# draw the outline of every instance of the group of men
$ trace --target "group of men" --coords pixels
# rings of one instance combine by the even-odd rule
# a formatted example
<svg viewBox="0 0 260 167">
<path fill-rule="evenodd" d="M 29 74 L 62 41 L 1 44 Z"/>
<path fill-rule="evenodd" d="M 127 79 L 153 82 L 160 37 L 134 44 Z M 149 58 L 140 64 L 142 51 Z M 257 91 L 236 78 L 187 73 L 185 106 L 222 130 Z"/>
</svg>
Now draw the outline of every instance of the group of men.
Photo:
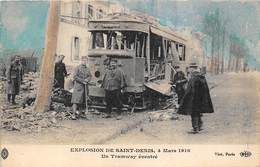
<svg viewBox="0 0 260 167">
<path fill-rule="evenodd" d="M 174 66 L 176 73 L 172 79 L 172 83 L 178 96 L 178 114 L 191 115 L 191 120 L 193 129 L 192 133 L 198 133 L 202 128 L 202 113 L 213 113 L 214 111 L 207 83 L 205 76 L 201 73 L 200 68 L 196 65 L 193 64 L 189 66 L 189 79 L 186 78 L 184 72 L 183 73 L 178 65 Z M 117 113 L 120 114 L 123 106 L 122 101 L 122 92 L 126 86 L 126 82 L 124 72 L 118 67 L 117 60 L 109 58 L 104 62 L 106 69 L 101 86 L 105 91 L 105 96 L 107 117 L 111 117 L 112 110 L 113 106 L 117 108 Z M 82 114 L 77 110 L 81 104 L 87 103 L 88 91 L 88 86 L 92 77 L 90 70 L 87 64 L 89 59 L 86 55 L 81 58 L 81 64 L 76 67 L 73 77 L 74 87 L 71 102 L 73 104 L 72 108 L 76 119 L 76 116 Z M 15 99 L 16 95 L 19 94 L 20 85 L 23 77 L 23 69 L 20 56 L 15 56 L 12 60 L 6 72 L 7 80 L 7 99 L 10 104 L 16 104 Z M 64 88 L 64 77 L 68 76 L 65 65 L 63 62 L 64 56 L 61 54 L 55 64 L 54 75 L 55 82 L 54 83 L 54 88 Z"/>
<path fill-rule="evenodd" d="M 122 99 L 122 94 L 121 94 L 123 89 L 126 85 L 125 78 L 125 76 L 122 70 L 118 68 L 117 61 L 118 60 L 112 59 L 108 59 L 105 63 L 106 67 L 106 71 L 103 78 L 101 85 L 101 86 L 105 91 L 105 96 L 107 116 L 105 117 L 111 117 L 112 110 L 113 106 L 117 108 L 117 114 L 121 115 L 121 110 L 123 106 L 121 99 Z M 88 62 L 88 57 L 84 55 L 81 59 L 81 65 L 77 66 L 74 72 L 73 79 L 73 85 L 74 83 L 73 90 L 72 98 L 71 100 L 73 112 L 74 113 L 73 118 L 75 118 L 80 115 L 84 114 L 85 113 L 80 113 L 78 109 L 81 104 L 87 103 L 89 90 L 88 91 L 88 86 L 92 77 L 90 70 L 87 64 Z M 63 76 L 67 75 L 66 74 L 63 69 Z"/>
<path fill-rule="evenodd" d="M 172 83 L 178 96 L 178 114 L 191 115 L 191 120 L 193 129 L 191 133 L 197 133 L 202 130 L 202 122 L 201 118 L 203 113 L 213 113 L 214 111 L 209 92 L 209 90 L 205 76 L 201 73 L 200 68 L 195 64 L 191 64 L 188 69 L 188 79 L 186 78 L 184 73 L 181 69 L 179 65 L 175 65 L 174 68 L 176 72 L 172 78 Z M 104 65 L 106 66 L 106 70 L 102 81 L 101 86 L 105 91 L 105 96 L 107 117 L 111 117 L 112 110 L 113 106 L 117 108 L 117 114 L 120 114 L 123 106 L 122 101 L 122 92 L 126 85 L 125 76 L 123 71 L 118 67 L 117 60 L 109 58 L 104 61 Z M 88 85 L 92 77 L 88 65 L 88 56 L 83 56 L 81 60 L 81 64 L 75 69 L 73 77 L 74 83 L 74 87 L 71 101 L 73 110 L 76 115 L 79 115 L 78 107 L 87 101 L 88 93 Z M 65 56 L 61 56 L 61 58 L 56 62 L 55 67 L 55 82 L 58 87 L 64 88 L 64 78 L 68 75 L 64 64 L 62 61 Z"/>
</svg>

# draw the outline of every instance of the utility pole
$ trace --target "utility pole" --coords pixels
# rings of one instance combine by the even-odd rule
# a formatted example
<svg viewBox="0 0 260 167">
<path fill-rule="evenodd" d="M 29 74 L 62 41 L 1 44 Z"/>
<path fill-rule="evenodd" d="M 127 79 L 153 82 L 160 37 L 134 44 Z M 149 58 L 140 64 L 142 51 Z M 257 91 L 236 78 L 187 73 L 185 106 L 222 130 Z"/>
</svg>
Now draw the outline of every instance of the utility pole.
<svg viewBox="0 0 260 167">
<path fill-rule="evenodd" d="M 48 13 L 48 17 L 47 28 L 45 38 L 45 44 L 44 55 L 43 55 L 41 68 L 40 75 L 39 86 L 37 94 L 36 101 L 34 108 L 34 111 L 39 112 L 41 112 L 49 110 L 51 99 L 51 95 L 53 86 L 54 78 L 54 63 L 56 51 L 57 43 L 57 39 L 59 24 L 59 19 L 60 1 L 50 1 L 50 5 Z"/>
<path fill-rule="evenodd" d="M 3 11 L 2 8 L 2 3 L 3 3 L 1 0 L 0 4 L 0 57 L 2 57 L 3 51 L 3 49 L 1 45 L 2 45 L 2 37 L 3 31 L 2 18 L 2 13 L 1 12 Z"/>
</svg>

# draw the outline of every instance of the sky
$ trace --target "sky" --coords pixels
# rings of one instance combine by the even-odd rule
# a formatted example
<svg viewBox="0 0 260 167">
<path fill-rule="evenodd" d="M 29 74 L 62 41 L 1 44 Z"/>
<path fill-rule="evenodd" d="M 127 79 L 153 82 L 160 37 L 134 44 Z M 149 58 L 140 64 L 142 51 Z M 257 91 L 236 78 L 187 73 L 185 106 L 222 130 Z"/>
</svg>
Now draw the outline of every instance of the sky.
<svg viewBox="0 0 260 167">
<path fill-rule="evenodd" d="M 0 20 L 0 49 L 5 52 L 9 52 L 21 50 L 31 50 L 31 49 L 39 51 L 44 47 L 44 39 L 47 19 L 48 7 L 48 2 L 41 1 L 35 2 L 30 1 L 16 2 L 0 2 Z"/>
<path fill-rule="evenodd" d="M 214 1 L 198 0 L 121 0 L 105 0 L 116 2 L 131 10 L 136 10 L 159 18 L 161 24 L 176 28 L 177 29 L 183 29 L 184 27 L 188 27 L 195 31 L 201 31 L 203 26 L 202 21 L 205 13 L 216 10 L 218 8 L 227 21 L 227 24 L 231 32 L 237 34 L 242 38 L 246 40 L 247 44 L 250 48 L 251 57 L 250 62 L 259 62 L 260 67 L 260 1 L 234 1 L 212 0 Z M 46 27 L 49 3 L 46 1 L 0 1 L 0 56 L 8 52 L 31 49 L 41 52 L 44 46 L 44 39 Z"/>
<path fill-rule="evenodd" d="M 161 24 L 172 27 L 179 30 L 189 27 L 193 31 L 202 31 L 203 27 L 203 20 L 206 14 L 214 11 L 219 10 L 222 18 L 226 20 L 226 24 L 227 30 L 229 34 L 235 34 L 244 40 L 250 50 L 250 55 L 248 58 L 248 63 L 251 65 L 260 67 L 260 1 L 246 0 L 241 1 L 235 0 L 176 0 L 114 0 L 114 2 L 119 2 L 125 7 L 134 10 L 146 13 L 155 17 L 159 18 Z M 226 52 L 226 58 L 228 55 Z"/>
</svg>

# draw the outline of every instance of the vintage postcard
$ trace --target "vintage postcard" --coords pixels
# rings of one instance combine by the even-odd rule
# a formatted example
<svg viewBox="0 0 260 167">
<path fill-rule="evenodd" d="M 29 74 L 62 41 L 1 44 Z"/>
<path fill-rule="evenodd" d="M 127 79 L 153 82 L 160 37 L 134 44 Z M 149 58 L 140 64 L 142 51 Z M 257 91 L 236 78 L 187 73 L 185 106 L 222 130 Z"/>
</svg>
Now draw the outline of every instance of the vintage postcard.
<svg viewBox="0 0 260 167">
<path fill-rule="evenodd" d="M 147 166 L 151 167 L 194 166 L 243 166 L 260 167 L 260 16 L 260 2 L 255 0 L 114 0 L 66 0 L 62 1 L 0 1 L 0 154 L 0 167 L 44 167 L 48 166 L 63 167 L 75 166 L 106 167 Z"/>
</svg>

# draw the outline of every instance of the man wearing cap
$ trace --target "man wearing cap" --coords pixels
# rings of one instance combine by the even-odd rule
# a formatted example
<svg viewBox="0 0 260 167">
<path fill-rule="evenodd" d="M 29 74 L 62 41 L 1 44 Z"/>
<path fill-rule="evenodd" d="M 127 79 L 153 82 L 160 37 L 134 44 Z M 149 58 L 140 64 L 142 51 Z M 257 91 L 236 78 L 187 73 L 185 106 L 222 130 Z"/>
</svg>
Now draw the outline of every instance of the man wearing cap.
<svg viewBox="0 0 260 167">
<path fill-rule="evenodd" d="M 65 56 L 63 55 L 59 55 L 57 58 L 56 56 L 57 60 L 55 64 L 54 77 L 54 88 L 60 88 L 64 89 L 64 78 L 68 76 L 65 64 L 64 65 L 63 60 Z"/>
<path fill-rule="evenodd" d="M 88 86 L 87 86 L 90 81 L 92 76 L 89 69 L 87 65 L 88 60 L 87 56 L 82 56 L 80 65 L 76 67 L 73 77 L 74 85 L 72 97 L 71 102 L 73 105 L 72 107 L 75 114 L 79 115 L 79 113 L 77 110 L 77 109 L 79 105 L 85 103 L 83 102 L 87 102 L 86 96 L 84 95 L 88 94 Z M 75 118 L 76 117 L 72 118 L 75 119 Z"/>
<path fill-rule="evenodd" d="M 101 87 L 105 89 L 105 95 L 106 107 L 106 111 L 108 115 L 109 118 L 110 116 L 112 111 L 112 107 L 114 106 L 117 107 L 119 115 L 121 112 L 122 107 L 121 94 L 121 90 L 126 86 L 125 81 L 124 74 L 121 70 L 117 68 L 117 60 L 113 59 L 111 59 L 109 66 L 104 76 L 103 81 L 101 85 Z"/>
<path fill-rule="evenodd" d="M 20 91 L 20 87 L 23 77 L 23 68 L 21 63 L 20 56 L 17 55 L 13 58 L 12 58 L 11 62 L 7 70 L 7 87 L 6 92 L 7 90 L 7 97 L 9 104 L 10 102 L 14 105 L 18 103 L 15 102 L 15 98 L 17 94 L 18 95 Z"/>
<path fill-rule="evenodd" d="M 180 104 L 180 100 L 181 101 L 183 97 L 185 92 L 184 85 L 187 81 L 187 78 L 186 80 L 185 75 L 183 71 L 182 72 L 179 65 L 175 65 L 174 68 L 176 70 L 176 74 L 174 76 L 172 82 L 174 86 L 175 84 L 176 88 L 176 92 L 178 96 L 178 104 Z"/>
<path fill-rule="evenodd" d="M 202 121 L 201 119 L 202 113 L 213 113 L 214 111 L 211 99 L 207 82 L 205 76 L 204 76 L 200 74 L 200 69 L 194 64 L 190 66 L 190 69 L 191 77 L 188 83 L 187 89 L 181 102 L 180 107 L 178 111 L 179 114 L 187 115 L 191 115 L 191 119 L 193 130 L 191 133 L 198 133 L 201 129 L 202 125 Z"/>
</svg>

